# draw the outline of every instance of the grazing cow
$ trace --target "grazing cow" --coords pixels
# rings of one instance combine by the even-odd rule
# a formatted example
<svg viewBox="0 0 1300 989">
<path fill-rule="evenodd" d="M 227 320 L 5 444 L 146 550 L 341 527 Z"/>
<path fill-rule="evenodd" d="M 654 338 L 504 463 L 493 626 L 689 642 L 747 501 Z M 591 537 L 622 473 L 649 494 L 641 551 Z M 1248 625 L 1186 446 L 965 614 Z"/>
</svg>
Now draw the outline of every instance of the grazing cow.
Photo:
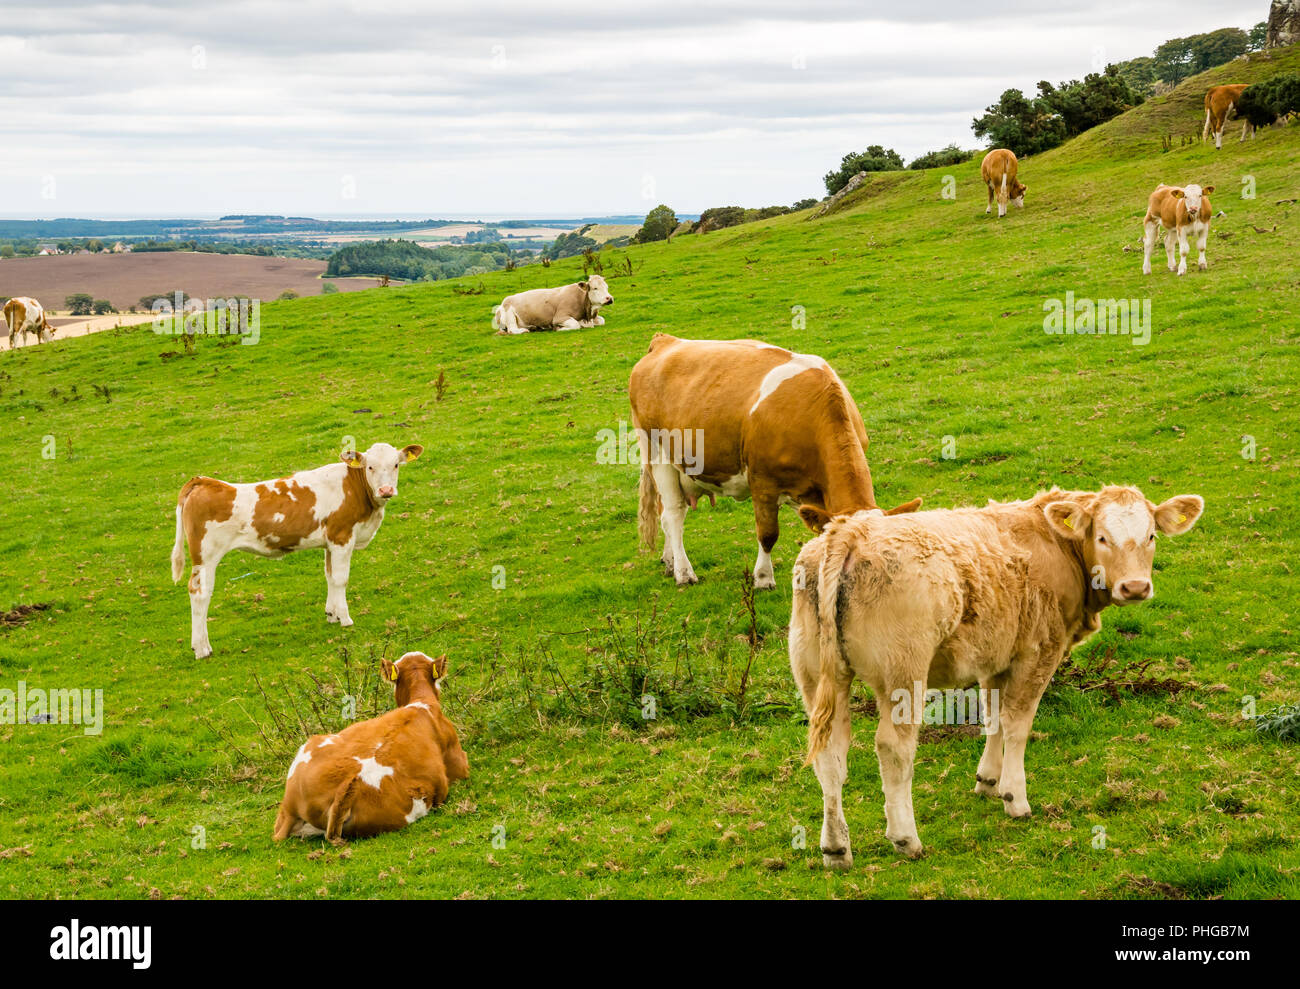
<svg viewBox="0 0 1300 989">
<path fill-rule="evenodd" d="M 560 287 L 535 289 L 508 296 L 493 310 L 492 326 L 501 334 L 519 334 L 533 330 L 569 330 L 604 325 L 604 318 L 598 314 L 601 307 L 611 305 L 614 301 L 604 278 L 598 275 L 592 275 L 587 280 Z"/>
<path fill-rule="evenodd" d="M 803 505 L 800 514 L 811 529 L 819 532 L 832 515 L 877 508 L 865 450 L 868 441 L 862 418 L 841 380 L 823 359 L 751 340 L 693 341 L 656 333 L 646 355 L 633 367 L 628 388 L 641 456 L 639 530 L 644 546 L 654 548 L 657 516 L 665 536 L 662 563 L 680 586 L 698 582 L 683 546 L 686 506 L 696 507 L 701 496 L 725 495 L 741 500 L 753 497 L 759 551 L 753 574 L 757 589 L 776 587 L 770 553 L 778 538 L 778 508 L 783 502 Z M 892 511 L 914 511 L 921 501 L 917 499 Z"/>
<path fill-rule="evenodd" d="M 8 299 L 3 308 L 4 322 L 10 337 L 10 350 L 16 347 L 19 333 L 24 334 L 24 341 L 27 333 L 35 334 L 38 344 L 47 338 L 45 334 L 53 335 L 54 327 L 49 324 L 45 311 L 37 300 L 27 297 L 15 297 Z"/>
<path fill-rule="evenodd" d="M 176 512 L 176 536 L 171 558 L 173 581 L 181 580 L 188 545 L 192 572 L 188 584 L 192 614 L 192 647 L 198 660 L 212 655 L 207 632 L 207 614 L 214 587 L 216 569 L 223 556 L 236 549 L 276 559 L 294 550 L 324 548 L 328 592 L 325 608 L 328 621 L 352 626 L 346 599 L 352 553 L 368 545 L 381 526 L 386 505 L 397 492 L 398 468 L 420 456 L 424 448 L 411 444 L 400 451 L 386 443 L 376 443 L 363 453 L 345 450 L 339 462 L 274 480 L 236 485 L 205 476 L 193 477 L 179 491 Z"/>
<path fill-rule="evenodd" d="M 1133 487 L 1107 487 L 1098 492 L 1046 491 L 1027 501 L 893 517 L 864 512 L 832 523 L 823 535 L 805 546 L 798 559 L 789 638 L 790 662 L 810 718 L 808 755 L 823 789 L 824 821 L 821 842 L 825 866 L 847 868 L 853 861 L 841 802 L 850 738 L 850 690 L 856 676 L 873 690 L 881 713 L 875 743 L 881 776 L 888 838 L 902 854 L 915 858 L 923 851 L 912 812 L 911 785 L 918 732 L 928 691 L 980 685 L 977 696 L 988 716 L 975 792 L 1002 800 L 1005 812 L 1016 819 L 1031 816 L 1022 759 L 1037 705 L 1056 668 L 1074 645 L 1100 628 L 1100 613 L 1108 606 L 1146 601 L 1154 595 L 1151 572 L 1157 532 L 1175 536 L 1190 530 L 1203 511 L 1203 500 L 1194 494 L 1173 497 L 1156 507 Z"/>
<path fill-rule="evenodd" d="M 1234 115 L 1236 102 L 1247 87 L 1247 84 L 1233 84 L 1211 87 L 1206 93 L 1204 99 L 1204 107 L 1206 114 L 1202 137 L 1202 143 L 1213 133 L 1216 149 L 1221 149 L 1222 134 L 1227 120 Z"/>
<path fill-rule="evenodd" d="M 1208 266 L 1205 252 L 1212 215 L 1212 208 L 1208 194 L 1216 187 L 1191 184 L 1181 188 L 1160 184 L 1150 196 L 1144 221 L 1144 251 L 1143 274 L 1151 274 L 1150 258 L 1160 228 L 1164 229 L 1168 269 L 1182 275 L 1186 273 L 1189 248 L 1189 236 L 1195 236 L 1198 253 L 1198 269 L 1205 270 Z M 1179 262 L 1175 270 L 1175 238 L 1179 247 Z"/>
<path fill-rule="evenodd" d="M 1020 208 L 1024 207 L 1024 192 L 1028 188 L 1017 180 L 1018 161 L 1014 153 L 1007 149 L 995 149 L 987 154 L 981 163 L 981 175 L 988 188 L 988 204 L 986 208 L 986 214 L 991 212 L 995 197 L 998 205 L 998 217 L 1004 217 L 1010 201 Z"/>
<path fill-rule="evenodd" d="M 383 677 L 394 684 L 396 708 L 381 716 L 353 724 L 333 736 L 313 735 L 300 747 L 289 768 L 283 797 L 272 836 L 278 842 L 289 836 L 310 837 L 321 835 L 338 846 L 346 838 L 364 838 L 405 827 L 445 801 L 451 781 L 469 779 L 469 766 L 455 728 L 441 708 L 440 687 L 447 670 L 446 655 L 434 660 L 422 652 L 408 652 L 394 663 L 382 661 Z"/>
</svg>

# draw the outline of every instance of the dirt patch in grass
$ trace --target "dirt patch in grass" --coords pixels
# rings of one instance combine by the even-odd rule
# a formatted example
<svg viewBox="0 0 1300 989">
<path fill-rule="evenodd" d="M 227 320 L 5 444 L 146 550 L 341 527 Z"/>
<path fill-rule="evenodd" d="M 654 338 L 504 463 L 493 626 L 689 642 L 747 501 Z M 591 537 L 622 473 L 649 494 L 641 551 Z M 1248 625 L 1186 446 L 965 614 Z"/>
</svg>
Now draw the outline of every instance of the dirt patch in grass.
<svg viewBox="0 0 1300 989">
<path fill-rule="evenodd" d="M 26 624 L 37 613 L 51 609 L 50 603 L 37 603 L 35 604 L 22 604 L 7 612 L 0 614 L 0 627 L 12 628 Z"/>
</svg>

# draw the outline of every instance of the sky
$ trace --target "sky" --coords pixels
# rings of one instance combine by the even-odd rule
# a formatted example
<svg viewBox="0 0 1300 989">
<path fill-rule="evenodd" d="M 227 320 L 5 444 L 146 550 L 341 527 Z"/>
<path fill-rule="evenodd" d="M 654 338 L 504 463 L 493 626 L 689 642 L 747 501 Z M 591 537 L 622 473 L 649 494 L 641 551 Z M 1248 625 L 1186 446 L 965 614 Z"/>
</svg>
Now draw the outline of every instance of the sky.
<svg viewBox="0 0 1300 989">
<path fill-rule="evenodd" d="M 642 214 L 661 201 L 686 214 L 721 205 L 763 206 L 825 195 L 821 179 L 846 153 L 880 143 L 910 158 L 953 142 L 976 148 L 970 121 L 1010 86 L 1032 93 L 1039 79 L 1073 80 L 1110 62 L 1147 54 L 1168 38 L 1266 20 L 1269 0 L 1150 0 L 1124 4 L 1059 0 L 931 0 L 886 4 L 845 0 L 608 0 L 604 2 L 468 0 L 269 0 L 227 3 L 6 0 L 0 33 L 0 216 L 199 216 L 244 212 L 296 215 L 551 217 Z"/>
</svg>

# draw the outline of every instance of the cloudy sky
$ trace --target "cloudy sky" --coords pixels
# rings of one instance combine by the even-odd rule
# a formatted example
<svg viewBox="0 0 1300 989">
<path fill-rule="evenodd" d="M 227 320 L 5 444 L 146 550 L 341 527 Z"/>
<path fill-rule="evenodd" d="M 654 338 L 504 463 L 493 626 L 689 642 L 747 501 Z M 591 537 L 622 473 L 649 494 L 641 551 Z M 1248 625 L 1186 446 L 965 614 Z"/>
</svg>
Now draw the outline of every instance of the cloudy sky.
<svg viewBox="0 0 1300 989">
<path fill-rule="evenodd" d="M 0 214 L 24 216 L 194 216 L 238 211 L 308 215 L 561 216 L 642 213 L 659 201 L 686 213 L 719 204 L 764 205 L 824 194 L 820 178 L 846 152 L 880 142 L 908 158 L 954 141 L 973 148 L 970 120 L 1009 86 L 1031 90 L 1039 79 L 1078 79 L 1098 65 L 1146 54 L 1168 38 L 1266 19 L 1268 0 L 1149 0 L 1125 4 L 1063 0 L 933 0 L 881 3 L 840 0 L 649 0 L 575 3 L 568 0 L 267 0 L 229 3 L 6 0 L 0 36 Z"/>
</svg>

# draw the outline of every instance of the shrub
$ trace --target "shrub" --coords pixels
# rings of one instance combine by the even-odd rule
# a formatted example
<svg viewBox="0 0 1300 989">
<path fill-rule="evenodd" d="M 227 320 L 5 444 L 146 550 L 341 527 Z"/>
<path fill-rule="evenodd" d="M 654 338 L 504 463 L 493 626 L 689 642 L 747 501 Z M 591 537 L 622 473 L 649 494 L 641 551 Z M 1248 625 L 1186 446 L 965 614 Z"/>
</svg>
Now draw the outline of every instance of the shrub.
<svg viewBox="0 0 1300 989">
<path fill-rule="evenodd" d="M 97 315 L 104 315 L 114 313 L 117 311 L 113 304 L 110 300 L 102 299 L 94 300 L 93 307 L 93 312 Z"/>
<path fill-rule="evenodd" d="M 862 171 L 868 172 L 901 170 L 904 166 L 903 159 L 892 149 L 886 149 L 879 145 L 871 145 L 863 152 L 845 154 L 838 169 L 826 174 L 823 180 L 829 195 L 833 195 L 845 186 L 854 175 Z"/>
<path fill-rule="evenodd" d="M 969 160 L 979 152 L 962 150 L 954 143 L 940 150 L 929 152 L 916 158 L 908 165 L 908 169 L 922 169 L 960 164 Z"/>
<path fill-rule="evenodd" d="M 72 315 L 83 316 L 92 314 L 94 305 L 94 299 L 90 294 L 84 293 L 76 293 L 65 298 L 65 303 Z"/>
<path fill-rule="evenodd" d="M 657 206 L 648 213 L 639 232 L 634 236 L 637 243 L 645 243 L 666 240 L 676 227 L 678 222 L 674 211 L 666 205 L 661 204 Z"/>
</svg>

